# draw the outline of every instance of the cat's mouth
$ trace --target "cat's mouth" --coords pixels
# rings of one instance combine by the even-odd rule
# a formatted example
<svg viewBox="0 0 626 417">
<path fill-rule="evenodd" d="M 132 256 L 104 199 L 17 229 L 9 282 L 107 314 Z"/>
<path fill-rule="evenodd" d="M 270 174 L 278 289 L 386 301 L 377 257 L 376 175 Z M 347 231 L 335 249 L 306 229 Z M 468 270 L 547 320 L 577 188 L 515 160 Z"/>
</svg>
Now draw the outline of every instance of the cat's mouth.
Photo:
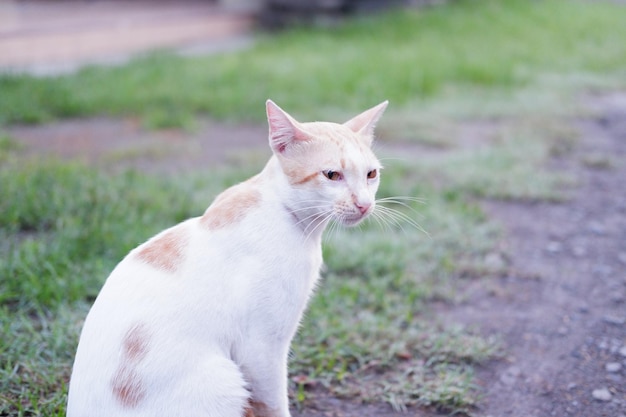
<svg viewBox="0 0 626 417">
<path fill-rule="evenodd" d="M 344 215 L 339 218 L 340 223 L 344 226 L 348 227 L 352 227 L 357 225 L 363 221 L 369 214 L 369 212 L 366 212 L 362 214 L 361 213 L 349 216 Z"/>
</svg>

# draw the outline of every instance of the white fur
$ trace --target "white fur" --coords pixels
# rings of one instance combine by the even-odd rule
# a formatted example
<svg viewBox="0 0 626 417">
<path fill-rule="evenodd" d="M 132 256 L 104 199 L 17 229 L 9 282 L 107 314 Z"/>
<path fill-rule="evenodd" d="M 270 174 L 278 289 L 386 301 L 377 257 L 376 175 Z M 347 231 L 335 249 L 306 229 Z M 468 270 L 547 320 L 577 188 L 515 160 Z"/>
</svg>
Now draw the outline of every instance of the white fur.
<svg viewBox="0 0 626 417">
<path fill-rule="evenodd" d="M 270 144 L 275 154 L 260 175 L 235 190 L 259 192 L 261 197 L 240 219 L 225 227 L 212 230 L 201 223 L 201 218 L 190 219 L 172 228 L 186 237 L 181 259 L 174 271 L 156 267 L 138 256 L 139 252 L 168 232 L 163 232 L 130 253 L 111 273 L 86 319 L 77 352 L 70 384 L 67 417 L 161 416 L 176 417 L 242 417 L 250 404 L 265 404 L 263 409 L 255 409 L 256 416 L 289 416 L 287 392 L 287 358 L 289 347 L 309 298 L 317 282 L 322 261 L 321 236 L 324 228 L 331 218 L 351 226 L 368 215 L 359 211 L 358 205 L 373 205 L 379 178 L 367 180 L 367 173 L 381 168 L 369 148 L 373 126 L 384 110 L 386 102 L 358 116 L 345 125 L 327 124 L 300 124 L 269 100 L 267 109 L 270 126 Z M 122 403 L 112 389 L 120 368 L 140 383 L 140 398 L 131 404 Z M 286 173 L 287 167 L 301 166 L 311 169 L 312 164 L 318 164 L 319 177 L 296 186 Z M 133 326 L 140 326 L 141 342 L 128 342 L 132 347 L 124 347 L 125 336 Z M 322 171 L 342 169 L 342 181 L 329 181 Z M 345 169 L 338 166 L 340 160 L 347 161 Z M 315 152 L 313 162 L 307 152 Z M 342 147 L 340 155 L 337 146 L 338 140 Z"/>
</svg>

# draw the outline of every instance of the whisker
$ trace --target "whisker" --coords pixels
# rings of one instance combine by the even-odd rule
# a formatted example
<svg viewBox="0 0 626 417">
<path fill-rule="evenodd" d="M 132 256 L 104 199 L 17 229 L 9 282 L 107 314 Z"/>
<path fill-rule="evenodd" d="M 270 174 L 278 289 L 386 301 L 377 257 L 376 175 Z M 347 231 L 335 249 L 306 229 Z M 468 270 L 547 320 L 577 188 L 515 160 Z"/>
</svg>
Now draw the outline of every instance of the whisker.
<svg viewBox="0 0 626 417">
<path fill-rule="evenodd" d="M 386 230 L 391 231 L 391 229 L 387 223 L 382 220 L 386 220 L 381 217 L 381 214 L 374 209 L 371 214 L 371 215 L 368 219 L 370 218 L 377 222 L 377 223 L 381 228 Z"/>
<path fill-rule="evenodd" d="M 322 208 L 327 206 L 327 204 L 322 204 L 324 205 L 319 205 L 302 207 L 297 209 L 290 210 L 291 213 L 294 213 L 307 210 L 314 209 Z"/>
<path fill-rule="evenodd" d="M 379 222 L 381 222 L 388 231 L 393 231 L 394 228 L 399 228 L 406 232 L 402 223 L 396 216 L 386 213 L 382 210 L 375 210 L 373 214 L 375 215 Z"/>
<path fill-rule="evenodd" d="M 308 225 L 315 224 L 317 220 L 321 218 L 321 219 L 312 229 L 305 237 L 305 241 L 309 239 L 312 234 L 321 226 L 325 226 L 328 221 L 332 218 L 334 214 L 332 210 L 330 210 L 322 213 L 318 213 L 314 220 Z M 310 216 L 308 217 L 312 217 L 314 216 Z M 305 227 L 305 231 L 306 233 L 306 229 Z"/>
<path fill-rule="evenodd" d="M 388 217 L 393 220 L 395 225 L 400 225 L 400 223 L 406 223 L 430 237 L 429 233 L 418 223 L 413 219 L 401 211 L 380 205 L 381 206 L 376 206 L 375 212 L 377 209 L 380 213 L 380 214 Z"/>
<path fill-rule="evenodd" d="M 333 211 L 329 210 L 328 214 L 326 215 L 314 229 L 313 231 L 317 230 L 320 226 L 323 230 L 330 223 L 332 226 L 332 221 L 335 215 Z"/>
<path fill-rule="evenodd" d="M 329 226 L 324 236 L 324 240 L 327 242 L 335 238 L 335 237 L 338 233 L 340 228 L 340 225 L 338 221 L 334 220 L 335 221 L 331 221 Z"/>
<path fill-rule="evenodd" d="M 302 232 L 306 233 L 306 235 L 304 239 L 306 241 L 313 232 L 317 227 L 320 224 L 316 222 L 318 221 L 317 220 L 324 217 L 326 213 L 314 213 L 316 214 L 310 216 L 302 220 L 310 219 L 308 218 L 313 218 L 305 227 Z M 309 233 L 308 229 L 312 226 L 312 230 Z M 301 220 L 298 224 L 302 223 L 302 221 Z"/>
<path fill-rule="evenodd" d="M 312 199 L 310 200 L 303 200 L 299 201 L 299 204 L 303 205 L 304 204 L 315 203 L 319 203 L 319 206 L 328 204 L 329 203 L 325 200 L 321 199 Z M 310 207 L 308 206 L 307 206 L 305 207 Z"/>
<path fill-rule="evenodd" d="M 371 214 L 371 218 L 378 223 L 379 226 L 384 229 L 388 231 L 392 231 L 391 223 L 391 219 L 387 219 L 387 218 L 383 216 L 381 212 L 375 209 Z M 394 224 L 398 225 L 397 221 L 394 221 Z"/>
<path fill-rule="evenodd" d="M 324 216 L 324 215 L 329 212 L 325 212 L 319 213 L 320 212 L 316 212 L 312 214 L 299 220 L 296 224 L 297 225 L 299 225 L 303 223 L 312 218 L 313 218 L 313 221 L 311 223 L 318 219 L 319 218 Z M 308 224 L 307 227 L 309 227 Z"/>
<path fill-rule="evenodd" d="M 387 207 L 380 205 L 382 206 L 377 206 L 376 209 L 382 214 L 388 216 L 394 220 L 401 220 L 409 222 L 409 223 L 412 222 L 416 223 L 414 220 L 407 215 L 398 210 L 391 208 Z"/>
<path fill-rule="evenodd" d="M 398 203 L 401 201 L 409 201 L 416 202 L 422 204 L 426 204 L 427 200 L 423 198 L 408 196 L 395 196 L 393 197 L 387 197 L 378 199 L 375 201 L 382 201 L 387 202 Z"/>
<path fill-rule="evenodd" d="M 396 204 L 405 207 L 410 210 L 418 216 L 422 218 L 422 214 L 420 213 L 413 207 L 406 202 L 415 202 L 421 204 L 426 204 L 426 200 L 421 198 L 405 196 L 398 196 L 396 197 L 390 197 L 378 199 L 375 201 L 381 205 L 386 204 Z"/>
<path fill-rule="evenodd" d="M 323 203 L 327 201 L 323 199 L 309 199 L 307 200 L 301 200 L 298 202 L 303 203 Z"/>
<path fill-rule="evenodd" d="M 394 203 L 402 206 L 410 210 L 419 215 L 421 214 L 414 209 L 414 208 L 407 204 L 402 202 L 392 202 Z M 377 201 L 378 205 L 379 203 L 381 207 L 392 209 L 389 207 L 387 207 L 382 204 L 387 203 L 389 202 L 381 202 Z"/>
<path fill-rule="evenodd" d="M 378 158 L 378 159 L 380 162 L 389 160 L 390 161 L 395 161 L 408 162 L 408 160 L 407 158 L 399 157 L 393 157 L 389 156 L 391 157 L 386 157 Z"/>
<path fill-rule="evenodd" d="M 386 225 L 389 230 L 399 229 L 406 235 L 408 235 L 408 231 L 406 229 L 404 225 L 403 219 L 399 218 L 396 213 L 391 213 L 385 212 L 381 210 L 377 215 L 384 221 Z"/>
</svg>

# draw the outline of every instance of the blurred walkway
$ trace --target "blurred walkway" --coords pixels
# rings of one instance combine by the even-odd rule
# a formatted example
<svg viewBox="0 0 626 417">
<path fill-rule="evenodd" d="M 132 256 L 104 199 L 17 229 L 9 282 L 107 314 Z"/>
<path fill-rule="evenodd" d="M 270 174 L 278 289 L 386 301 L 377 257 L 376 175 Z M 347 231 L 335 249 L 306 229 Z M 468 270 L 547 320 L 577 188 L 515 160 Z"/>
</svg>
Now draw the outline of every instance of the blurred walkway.
<svg viewBox="0 0 626 417">
<path fill-rule="evenodd" d="M 211 1 L 174 0 L 0 0 L 0 71 L 24 71 L 32 74 L 45 75 L 69 72 L 88 64 L 114 64 L 126 61 L 134 54 L 160 48 L 176 48 L 185 53 L 204 53 L 238 47 L 249 43 L 253 20 L 249 14 L 225 10 Z"/>
</svg>

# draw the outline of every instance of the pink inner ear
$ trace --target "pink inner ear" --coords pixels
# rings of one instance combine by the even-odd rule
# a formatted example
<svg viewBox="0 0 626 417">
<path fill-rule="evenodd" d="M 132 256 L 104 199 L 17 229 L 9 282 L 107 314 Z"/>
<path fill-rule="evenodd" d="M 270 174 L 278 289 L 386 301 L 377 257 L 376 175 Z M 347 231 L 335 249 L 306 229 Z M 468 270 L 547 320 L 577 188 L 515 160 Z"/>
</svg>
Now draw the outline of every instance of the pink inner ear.
<svg viewBox="0 0 626 417">
<path fill-rule="evenodd" d="M 356 133 L 361 133 L 369 136 L 373 135 L 375 126 L 382 115 L 388 104 L 388 101 L 384 101 L 378 105 L 363 112 L 344 124 L 346 126 Z"/>
<path fill-rule="evenodd" d="M 283 154 L 286 148 L 286 144 L 284 143 L 282 143 L 278 145 L 277 150 L 278 152 L 282 154 L 282 152 Z"/>
<path fill-rule="evenodd" d="M 273 149 L 282 154 L 292 141 L 306 140 L 309 137 L 297 126 L 297 122 L 283 110 L 269 99 L 266 103 L 266 108 L 269 127 L 269 134 L 270 144 Z"/>
</svg>

